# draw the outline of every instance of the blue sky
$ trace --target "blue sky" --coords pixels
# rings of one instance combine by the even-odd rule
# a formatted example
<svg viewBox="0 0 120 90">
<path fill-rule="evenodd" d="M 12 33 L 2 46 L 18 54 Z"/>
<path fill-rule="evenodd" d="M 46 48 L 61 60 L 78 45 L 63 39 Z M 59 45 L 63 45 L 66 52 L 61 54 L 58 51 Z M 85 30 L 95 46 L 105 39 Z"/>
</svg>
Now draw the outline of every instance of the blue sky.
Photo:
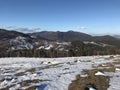
<svg viewBox="0 0 120 90">
<path fill-rule="evenodd" d="M 92 34 L 120 34 L 120 0 L 0 0 L 0 27 L 6 27 L 11 29 L 14 28 L 18 28 L 15 30 L 22 29 L 26 30 L 25 29 L 29 31 L 34 30 L 40 31 L 44 30 L 51 31 L 64 31 L 73 30 L 87 33 Z"/>
</svg>

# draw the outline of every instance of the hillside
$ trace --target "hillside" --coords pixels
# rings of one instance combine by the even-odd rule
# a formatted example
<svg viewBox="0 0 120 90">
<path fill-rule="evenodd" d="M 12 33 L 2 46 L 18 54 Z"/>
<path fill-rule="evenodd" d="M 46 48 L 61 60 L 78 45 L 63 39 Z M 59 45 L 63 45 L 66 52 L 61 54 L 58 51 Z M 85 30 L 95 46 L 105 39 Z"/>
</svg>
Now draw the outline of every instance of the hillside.
<svg viewBox="0 0 120 90">
<path fill-rule="evenodd" d="M 92 36 L 84 33 L 72 31 L 64 32 L 56 31 L 58 32 L 43 31 L 41 32 L 40 32 L 29 34 L 35 36 L 39 38 L 43 38 L 47 40 L 58 41 L 65 41 L 69 42 L 74 41 L 93 41 L 102 43 L 109 44 L 115 46 L 120 47 L 120 39 L 118 39 L 114 37 L 109 35 L 101 36 Z"/>
<path fill-rule="evenodd" d="M 14 31 L 9 31 L 4 29 L 0 29 L 0 42 L 3 41 L 12 39 L 18 36 L 29 37 L 31 36 L 28 35 L 20 32 Z"/>
<path fill-rule="evenodd" d="M 120 52 L 120 39 L 118 39 L 114 37 L 108 35 L 104 36 L 92 36 L 84 33 L 72 31 L 64 32 L 57 31 L 57 32 L 44 31 L 35 33 L 28 34 L 20 33 L 22 32 L 3 30 L 5 29 L 0 29 L 0 48 L 1 50 L 0 57 L 5 56 L 11 56 L 13 57 L 18 56 L 17 54 L 19 53 L 19 56 L 24 57 L 59 57 L 74 56 L 91 55 L 95 55 L 99 54 L 103 55 L 108 54 L 119 54 Z"/>
<path fill-rule="evenodd" d="M 57 41 L 72 41 L 79 40 L 83 41 L 86 40 L 88 41 L 93 39 L 94 38 L 90 35 L 84 33 L 72 31 L 64 32 L 57 31 L 57 32 L 43 31 L 42 32 L 32 33 L 31 35 L 35 36 L 39 38 L 43 38 L 48 40 Z"/>
<path fill-rule="evenodd" d="M 30 35 L 35 36 L 38 38 L 53 41 L 65 41 L 69 42 L 76 41 L 83 41 L 81 42 L 87 41 L 91 41 L 92 43 L 92 41 L 100 43 L 102 43 L 110 45 L 117 47 L 120 47 L 120 39 L 118 39 L 114 37 L 109 35 L 101 36 L 92 36 L 84 33 L 72 31 L 64 32 L 56 31 L 58 32 L 43 31 L 41 32 L 39 32 L 30 34 Z"/>
<path fill-rule="evenodd" d="M 20 32 L 14 31 L 10 31 L 2 29 L 0 29 L 0 47 L 1 51 L 7 51 L 11 49 L 12 50 L 27 49 L 32 49 L 33 48 L 33 44 L 34 42 L 33 38 L 32 38 L 27 34 L 22 33 Z"/>
<path fill-rule="evenodd" d="M 94 37 L 94 41 L 99 42 L 105 43 L 111 45 L 115 46 L 116 47 L 120 48 L 120 39 L 114 37 L 109 35 L 105 35 L 107 36 L 98 36 Z"/>
</svg>

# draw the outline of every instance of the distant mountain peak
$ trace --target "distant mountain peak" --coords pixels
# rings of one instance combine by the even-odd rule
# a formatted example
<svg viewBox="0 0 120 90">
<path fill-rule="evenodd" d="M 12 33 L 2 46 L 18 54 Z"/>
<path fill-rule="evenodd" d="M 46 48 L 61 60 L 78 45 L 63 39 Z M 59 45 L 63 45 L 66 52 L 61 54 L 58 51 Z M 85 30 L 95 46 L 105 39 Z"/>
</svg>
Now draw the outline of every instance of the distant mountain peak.
<svg viewBox="0 0 120 90">
<path fill-rule="evenodd" d="M 54 32 L 48 31 L 50 32 L 47 32 L 43 31 L 45 32 L 41 31 L 43 32 L 33 33 L 30 35 L 37 36 L 39 38 L 44 38 L 48 40 L 53 40 L 54 41 L 58 40 L 63 41 L 68 41 L 81 40 L 81 41 L 86 40 L 92 39 L 92 36 L 84 33 L 78 32 L 72 30 L 65 32 L 58 31 Z"/>
</svg>

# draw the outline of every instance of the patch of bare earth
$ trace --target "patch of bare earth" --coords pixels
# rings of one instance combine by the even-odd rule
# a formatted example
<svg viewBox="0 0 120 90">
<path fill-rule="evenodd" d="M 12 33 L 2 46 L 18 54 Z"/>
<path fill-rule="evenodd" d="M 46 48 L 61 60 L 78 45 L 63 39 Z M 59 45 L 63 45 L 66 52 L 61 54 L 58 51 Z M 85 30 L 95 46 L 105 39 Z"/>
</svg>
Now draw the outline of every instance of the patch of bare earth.
<svg viewBox="0 0 120 90">
<path fill-rule="evenodd" d="M 90 85 L 96 88 L 96 90 L 107 90 L 107 89 L 109 86 L 109 79 L 110 77 L 109 76 L 97 75 L 96 77 L 95 73 L 99 70 L 94 70 L 96 69 L 92 70 L 85 70 L 83 71 L 85 75 L 86 74 L 88 75 L 86 77 L 82 77 L 79 75 L 76 76 L 76 80 L 72 81 L 73 82 L 69 85 L 68 90 L 90 90 L 85 88 L 89 85 Z"/>
</svg>

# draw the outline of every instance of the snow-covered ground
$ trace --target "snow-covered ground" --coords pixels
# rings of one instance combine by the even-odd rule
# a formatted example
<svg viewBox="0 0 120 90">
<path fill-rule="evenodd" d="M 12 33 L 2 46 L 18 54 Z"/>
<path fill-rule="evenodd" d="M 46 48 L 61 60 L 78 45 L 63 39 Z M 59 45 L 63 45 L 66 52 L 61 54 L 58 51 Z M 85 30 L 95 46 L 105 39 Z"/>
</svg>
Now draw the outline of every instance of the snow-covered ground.
<svg viewBox="0 0 120 90">
<path fill-rule="evenodd" d="M 5 88 L 9 88 L 9 90 L 14 90 L 18 89 L 23 90 L 35 86 L 35 90 L 68 90 L 68 87 L 72 81 L 76 79 L 76 75 L 81 74 L 82 74 L 83 69 L 88 69 L 90 70 L 96 68 L 101 68 L 97 66 L 101 64 L 104 67 L 109 68 L 107 64 L 105 63 L 111 63 L 120 61 L 120 56 L 118 55 L 114 56 L 114 58 L 110 58 L 109 54 L 108 56 L 93 56 L 79 57 L 75 57 L 57 58 L 0 58 L 0 89 Z M 97 75 L 101 75 L 112 76 L 110 79 L 110 83 L 109 81 L 110 87 L 109 86 L 108 90 L 120 90 L 120 63 L 114 63 L 115 71 L 116 72 L 105 72 L 103 75 L 103 73 L 98 71 L 96 74 Z M 80 75 L 83 76 L 83 77 L 88 75 Z M 27 83 L 27 84 L 25 83 L 26 81 Z"/>
</svg>

